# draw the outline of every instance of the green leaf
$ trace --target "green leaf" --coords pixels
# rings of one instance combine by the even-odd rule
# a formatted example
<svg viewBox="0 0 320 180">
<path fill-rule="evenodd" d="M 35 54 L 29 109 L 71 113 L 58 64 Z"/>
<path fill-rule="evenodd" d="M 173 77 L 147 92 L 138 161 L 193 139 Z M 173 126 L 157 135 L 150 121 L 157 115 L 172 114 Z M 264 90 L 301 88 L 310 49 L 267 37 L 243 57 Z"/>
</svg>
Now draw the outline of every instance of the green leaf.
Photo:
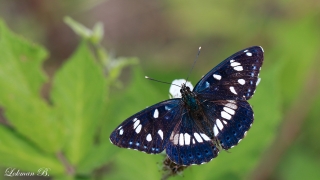
<svg viewBox="0 0 320 180">
<path fill-rule="evenodd" d="M 92 31 L 83 25 L 81 24 L 69 17 L 65 17 L 64 20 L 65 23 L 69 25 L 69 27 L 71 27 L 75 33 L 79 35 L 81 37 L 85 39 L 89 39 L 92 35 Z"/>
<path fill-rule="evenodd" d="M 67 157 L 73 165 L 77 165 L 94 144 L 94 137 L 97 128 L 98 122 L 102 120 L 103 113 L 106 111 L 106 82 L 103 75 L 101 67 L 95 61 L 86 43 L 82 41 L 77 50 L 73 55 L 55 75 L 52 88 L 52 100 L 55 107 L 60 116 L 61 119 L 65 124 L 68 130 L 68 141 L 65 150 Z"/>
<path fill-rule="evenodd" d="M 113 147 L 109 140 L 104 142 L 103 141 L 100 145 L 96 145 L 92 147 L 86 156 L 79 164 L 79 165 L 77 169 L 77 174 L 85 175 L 89 175 L 93 171 L 98 168 L 109 162 L 113 158 L 115 154 L 117 154 L 118 149 Z"/>
<path fill-rule="evenodd" d="M 31 43 L 24 39 L 10 32 L 6 27 L 3 22 L 0 21 L 0 52 L 1 56 L 0 61 L 0 85 L 1 89 L 0 98 L 0 105 L 4 108 L 6 117 L 18 132 L 26 137 L 47 152 L 54 152 L 61 148 L 63 144 L 64 130 L 54 114 L 51 108 L 40 96 L 41 85 L 45 82 L 46 78 L 41 69 L 42 63 L 47 56 L 47 52 L 41 47 Z M 49 128 L 54 134 L 48 133 Z"/>
<path fill-rule="evenodd" d="M 39 168 L 44 168 L 42 167 L 50 168 L 50 174 L 55 175 L 64 174 L 64 169 L 62 165 L 55 157 L 51 155 L 47 155 L 40 151 L 30 144 L 26 142 L 26 140 L 15 132 L 1 125 L 0 126 L 0 136 L 1 134 L 0 143 L 0 165 L 1 165 L 7 168 L 11 167 L 14 168 L 19 169 L 24 171 L 37 172 Z"/>
</svg>

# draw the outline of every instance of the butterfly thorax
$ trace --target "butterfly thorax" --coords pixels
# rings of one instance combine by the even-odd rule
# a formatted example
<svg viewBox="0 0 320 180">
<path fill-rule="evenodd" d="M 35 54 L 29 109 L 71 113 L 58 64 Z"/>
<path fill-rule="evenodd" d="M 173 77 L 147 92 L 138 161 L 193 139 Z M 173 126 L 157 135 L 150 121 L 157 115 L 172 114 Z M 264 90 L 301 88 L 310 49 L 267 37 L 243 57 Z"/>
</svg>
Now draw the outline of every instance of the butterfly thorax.
<svg viewBox="0 0 320 180">
<path fill-rule="evenodd" d="M 184 84 L 183 84 L 180 90 L 180 91 L 182 95 L 182 99 L 186 108 L 190 111 L 195 113 L 200 110 L 200 105 L 197 99 L 196 93 L 192 92 L 189 87 Z"/>
</svg>

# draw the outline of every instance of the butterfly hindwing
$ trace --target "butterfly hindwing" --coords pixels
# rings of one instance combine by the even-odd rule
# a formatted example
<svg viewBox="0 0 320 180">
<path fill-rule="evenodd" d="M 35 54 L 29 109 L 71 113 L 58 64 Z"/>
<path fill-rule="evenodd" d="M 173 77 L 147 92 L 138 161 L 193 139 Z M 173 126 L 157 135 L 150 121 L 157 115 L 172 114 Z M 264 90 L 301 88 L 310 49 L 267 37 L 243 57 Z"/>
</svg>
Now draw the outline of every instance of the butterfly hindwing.
<svg viewBox="0 0 320 180">
<path fill-rule="evenodd" d="M 197 84 L 194 89 L 194 92 L 206 94 L 210 97 L 215 97 L 216 99 L 220 99 L 247 100 L 251 98 L 254 93 L 256 86 L 258 82 L 258 77 L 263 61 L 263 49 L 258 46 L 253 46 L 240 51 L 231 56 L 222 62 L 203 77 Z"/>
<path fill-rule="evenodd" d="M 174 129 L 171 134 L 166 148 L 166 152 L 169 158 L 177 164 L 189 165 L 194 164 L 202 164 L 209 161 L 217 156 L 219 151 L 214 143 L 202 130 L 198 128 L 193 119 L 186 113 L 182 113 L 184 114 L 179 122 L 176 124 Z"/>
<path fill-rule="evenodd" d="M 130 117 L 117 127 L 112 133 L 110 137 L 110 141 L 114 144 L 120 147 L 125 148 L 136 149 L 143 152 L 156 154 L 163 151 L 171 133 L 171 129 L 174 127 L 175 121 L 180 115 L 180 99 L 172 99 L 170 100 L 164 101 L 147 108 L 136 114 Z"/>
<path fill-rule="evenodd" d="M 253 111 L 251 107 L 247 101 L 222 100 L 215 100 L 211 101 L 207 99 L 203 104 L 203 109 L 206 117 L 211 120 L 214 124 L 212 128 L 213 128 L 214 136 L 218 139 L 220 143 L 222 148 L 226 150 L 231 148 L 239 143 L 244 137 L 246 133 L 250 128 L 254 120 Z"/>
</svg>

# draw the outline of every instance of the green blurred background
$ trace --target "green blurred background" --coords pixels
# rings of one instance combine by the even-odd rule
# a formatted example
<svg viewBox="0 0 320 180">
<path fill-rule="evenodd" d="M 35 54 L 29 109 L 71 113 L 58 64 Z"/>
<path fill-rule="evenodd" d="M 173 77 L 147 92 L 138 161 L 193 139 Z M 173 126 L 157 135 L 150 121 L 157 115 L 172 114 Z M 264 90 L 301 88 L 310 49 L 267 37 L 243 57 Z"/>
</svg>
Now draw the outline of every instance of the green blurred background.
<svg viewBox="0 0 320 180">
<path fill-rule="evenodd" d="M 191 67 L 199 46 L 202 47 L 201 55 L 189 79 L 195 85 L 198 79 L 221 61 L 235 52 L 250 46 L 259 45 L 265 49 L 265 59 L 260 75 L 262 80 L 251 102 L 255 113 L 255 121 L 247 136 L 239 145 L 227 152 L 220 153 L 218 157 L 207 164 L 186 169 L 182 176 L 176 176 L 172 179 L 320 179 L 320 144 L 318 138 L 320 134 L 320 94 L 319 90 L 320 78 L 320 1 L 314 0 L 279 1 L 271 0 L 220 1 L 214 0 L 189 1 L 175 0 L 104 0 L 71 0 L 67 1 L 59 0 L 52 1 L 34 0 L 0 0 L 0 16 L 12 31 L 46 48 L 50 54 L 42 66 L 49 78 L 41 89 L 42 97 L 50 102 L 52 80 L 57 70 L 63 67 L 65 61 L 73 54 L 81 40 L 63 20 L 64 16 L 69 16 L 88 27 L 92 27 L 98 21 L 104 24 L 104 38 L 102 44 L 110 57 L 137 57 L 140 63 L 125 68 L 120 76 L 120 80 L 117 86 L 111 86 L 106 98 L 107 103 L 101 126 L 96 130 L 100 133 L 99 144 L 104 147 L 88 156 L 90 168 L 74 164 L 75 173 L 66 175 L 58 173 L 48 178 L 55 179 L 160 179 L 163 155 L 149 155 L 135 151 L 118 148 L 110 144 L 108 137 L 113 129 L 121 122 L 134 113 L 161 100 L 167 99 L 169 86 L 144 80 L 145 75 L 161 80 L 170 82 L 174 79 L 185 78 Z M 31 179 L 24 177 L 2 177 L 6 168 L 15 166 L 23 171 L 25 166 L 20 167 L 19 163 L 8 164 L 0 162 L 0 178 L 17 179 Z M 5 115 L 2 108 L 1 123 L 6 127 L 14 129 Z M 56 132 L 50 132 L 54 137 Z M 10 80 L 10 73 L 6 76 Z"/>
</svg>

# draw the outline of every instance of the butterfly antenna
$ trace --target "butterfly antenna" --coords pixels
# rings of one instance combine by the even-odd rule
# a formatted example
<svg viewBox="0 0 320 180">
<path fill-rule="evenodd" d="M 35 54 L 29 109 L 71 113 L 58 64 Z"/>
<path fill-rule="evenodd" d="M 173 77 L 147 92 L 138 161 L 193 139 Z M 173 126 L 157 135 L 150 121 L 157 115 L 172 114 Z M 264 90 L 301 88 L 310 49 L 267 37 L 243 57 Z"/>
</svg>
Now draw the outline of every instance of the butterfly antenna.
<svg viewBox="0 0 320 180">
<path fill-rule="evenodd" d="M 187 82 L 190 75 L 193 69 L 198 58 L 200 54 L 201 49 L 201 45 L 198 50 L 198 52 L 196 56 L 193 64 L 191 70 L 190 70 L 188 75 L 186 81 Z"/>
<path fill-rule="evenodd" d="M 162 83 L 167 84 L 174 85 L 180 87 L 181 87 L 181 86 L 174 84 L 162 81 L 158 80 L 155 79 L 147 76 L 145 76 L 145 78 L 150 80 Z"/>
</svg>

